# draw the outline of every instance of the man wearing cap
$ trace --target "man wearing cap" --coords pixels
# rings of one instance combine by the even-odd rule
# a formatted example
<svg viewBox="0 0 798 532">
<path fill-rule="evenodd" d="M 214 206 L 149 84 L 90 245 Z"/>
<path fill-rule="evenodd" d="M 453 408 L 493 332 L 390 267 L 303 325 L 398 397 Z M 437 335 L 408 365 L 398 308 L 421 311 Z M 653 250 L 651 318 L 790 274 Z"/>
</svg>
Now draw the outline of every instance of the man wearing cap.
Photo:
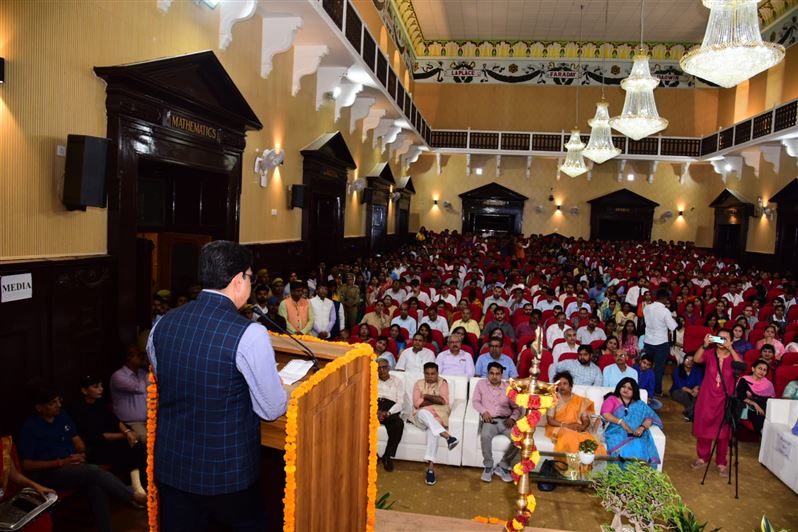
<svg viewBox="0 0 798 532">
<path fill-rule="evenodd" d="M 665 289 L 658 289 L 657 294 L 657 300 L 645 306 L 643 313 L 646 325 L 644 349 L 647 355 L 653 356 L 655 380 L 655 394 L 660 395 L 662 391 L 662 380 L 670 351 L 669 343 L 670 333 L 675 330 L 678 326 L 666 304 L 669 300 L 669 292 Z"/>
<path fill-rule="evenodd" d="M 312 329 L 314 321 L 314 317 L 313 310 L 308 300 L 303 297 L 303 290 L 308 287 L 302 280 L 295 280 L 291 284 L 290 296 L 286 298 L 280 303 L 278 313 L 287 321 L 287 330 L 292 334 L 300 334 L 305 335 L 309 334 Z"/>
<path fill-rule="evenodd" d="M 243 318 L 237 311 L 250 297 L 252 253 L 243 245 L 218 239 L 204 245 L 199 258 L 199 277 L 204 287 L 198 299 L 169 313 L 151 331 L 147 348 L 158 383 L 157 432 L 154 453 L 154 471 L 160 497 L 161 530 L 205 530 L 210 518 L 229 528 L 241 531 L 263 531 L 266 526 L 258 483 L 260 476 L 260 421 L 276 419 L 286 411 L 287 398 L 277 371 L 273 348 L 268 334 L 262 327 Z"/>
<path fill-rule="evenodd" d="M 494 361 L 489 363 L 487 367 L 487 378 L 478 381 L 472 395 L 472 405 L 480 415 L 479 430 L 484 469 L 480 480 L 490 482 L 494 473 L 505 482 L 512 482 L 512 476 L 510 472 L 513 460 L 518 452 L 518 448 L 510 443 L 499 465 L 494 467 L 492 448 L 492 441 L 494 437 L 501 434 L 510 437 L 510 433 L 517 420 L 524 415 L 519 406 L 512 404 L 506 394 L 507 383 L 502 378 L 504 367 L 499 363 Z"/>
<path fill-rule="evenodd" d="M 128 346 L 124 365 L 112 374 L 109 385 L 112 399 L 113 411 L 118 419 L 129 426 L 138 436 L 140 440 L 146 441 L 147 435 L 147 428 L 146 424 L 147 418 L 147 359 L 135 344 Z"/>
</svg>

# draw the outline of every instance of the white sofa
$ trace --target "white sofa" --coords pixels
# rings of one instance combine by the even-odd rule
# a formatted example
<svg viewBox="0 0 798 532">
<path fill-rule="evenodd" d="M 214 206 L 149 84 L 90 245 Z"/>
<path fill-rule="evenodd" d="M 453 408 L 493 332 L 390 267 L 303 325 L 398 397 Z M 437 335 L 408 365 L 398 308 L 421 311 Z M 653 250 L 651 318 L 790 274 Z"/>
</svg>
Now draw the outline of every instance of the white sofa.
<svg viewBox="0 0 798 532">
<path fill-rule="evenodd" d="M 439 438 L 438 450 L 436 463 L 460 466 L 462 462 L 464 421 L 468 389 L 467 377 L 443 376 L 448 382 L 450 398 L 452 408 L 449 420 L 448 432 L 459 440 L 460 444 L 452 450 L 448 450 L 446 442 L 443 438 Z M 405 423 L 403 435 L 395 457 L 397 459 L 423 462 L 426 448 L 426 432 L 410 423 Z M 399 371 L 392 371 L 391 375 L 403 380 L 405 392 L 404 408 L 402 414 L 402 419 L 407 419 L 412 413 L 412 395 L 415 382 L 423 378 L 422 373 L 407 373 Z M 382 456 L 387 442 L 387 432 L 381 424 L 378 433 L 378 454 Z"/>
<path fill-rule="evenodd" d="M 768 399 L 759 456 L 759 461 L 783 482 L 798 494 L 798 436 L 792 434 L 791 430 L 798 419 L 798 401 L 786 399 Z"/>
<path fill-rule="evenodd" d="M 463 455 L 462 466 L 483 467 L 483 462 L 479 432 L 479 423 L 480 415 L 474 408 L 471 400 L 469 400 L 465 416 L 464 438 L 462 444 L 462 451 Z M 593 401 L 596 414 L 600 412 L 604 395 L 611 392 L 614 388 L 576 385 L 573 389 L 573 393 L 589 398 Z M 546 415 L 542 417 L 535 430 L 534 438 L 537 450 L 550 452 L 554 450 L 553 442 L 545 435 Z M 501 435 L 493 437 L 492 448 L 494 463 L 498 463 L 511 442 L 508 437 Z M 655 426 L 650 429 L 661 460 L 664 463 L 666 438 L 662 430 Z M 480 379 L 476 377 L 471 379 L 470 387 L 472 391 Z M 641 390 L 641 398 L 647 401 L 647 394 L 646 390 Z M 657 468 L 662 470 L 662 462 Z"/>
</svg>

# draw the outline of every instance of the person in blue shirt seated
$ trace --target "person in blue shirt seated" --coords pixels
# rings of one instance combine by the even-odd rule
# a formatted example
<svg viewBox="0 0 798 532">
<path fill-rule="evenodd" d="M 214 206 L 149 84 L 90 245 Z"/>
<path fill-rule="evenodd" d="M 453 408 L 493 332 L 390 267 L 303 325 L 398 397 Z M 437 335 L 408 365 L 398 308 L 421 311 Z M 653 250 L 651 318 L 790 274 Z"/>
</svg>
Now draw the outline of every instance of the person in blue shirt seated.
<svg viewBox="0 0 798 532">
<path fill-rule="evenodd" d="M 96 529 L 102 532 L 111 532 L 111 520 L 108 496 L 112 496 L 120 501 L 145 505 L 147 496 L 142 492 L 135 492 L 111 473 L 93 464 L 86 463 L 86 445 L 76 431 L 74 422 L 62 409 L 61 398 L 57 392 L 47 387 L 37 387 L 33 392 L 32 401 L 36 411 L 25 423 L 21 429 L 18 450 L 23 469 L 28 477 L 37 482 L 57 490 L 72 489 L 84 492 L 88 498 L 95 521 Z"/>
<path fill-rule="evenodd" d="M 648 397 L 647 404 L 654 410 L 658 410 L 662 407 L 662 403 L 654 396 L 656 378 L 653 369 L 653 357 L 649 354 L 643 354 L 636 369 L 638 373 L 638 383 L 641 389 L 645 389 L 648 393 Z"/>
<path fill-rule="evenodd" d="M 703 378 L 703 372 L 701 368 L 695 366 L 694 358 L 694 354 L 686 354 L 681 365 L 673 372 L 673 384 L 670 391 L 670 397 L 681 404 L 684 408 L 682 414 L 684 420 L 692 422 L 694 409 L 695 404 Z"/>
<path fill-rule="evenodd" d="M 475 376 L 484 377 L 488 377 L 488 367 L 491 362 L 495 362 L 504 367 L 502 378 L 504 380 L 511 378 L 518 378 L 518 373 L 516 367 L 512 359 L 508 356 L 502 353 L 503 342 L 500 338 L 492 337 L 488 343 L 489 351 L 479 356 L 476 363 L 475 370 Z"/>
<path fill-rule="evenodd" d="M 603 371 L 603 386 L 614 388 L 624 377 L 629 377 L 636 381 L 638 377 L 637 371 L 633 368 L 628 366 L 627 361 L 627 356 L 626 351 L 622 349 L 618 349 L 615 354 L 615 364 L 612 364 L 605 367 Z"/>
</svg>

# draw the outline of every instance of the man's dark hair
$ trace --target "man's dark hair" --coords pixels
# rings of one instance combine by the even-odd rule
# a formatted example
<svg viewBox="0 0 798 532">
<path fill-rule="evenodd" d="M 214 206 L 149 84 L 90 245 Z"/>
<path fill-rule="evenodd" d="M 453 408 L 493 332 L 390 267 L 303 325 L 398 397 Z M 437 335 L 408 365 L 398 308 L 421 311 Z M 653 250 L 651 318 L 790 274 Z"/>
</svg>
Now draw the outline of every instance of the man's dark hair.
<svg viewBox="0 0 798 532">
<path fill-rule="evenodd" d="M 667 289 L 661 288 L 657 291 L 657 292 L 656 296 L 658 300 L 661 299 L 670 299 L 670 293 Z"/>
<path fill-rule="evenodd" d="M 386 345 L 389 343 L 389 339 L 387 336 L 381 335 L 383 336 L 379 336 L 376 341 L 383 341 L 387 344 Z"/>
<path fill-rule="evenodd" d="M 586 351 L 591 354 L 593 350 L 591 345 L 587 344 L 583 344 L 578 347 L 577 352 Z"/>
<path fill-rule="evenodd" d="M 493 368 L 498 368 L 502 373 L 506 369 L 503 365 L 497 362 L 492 362 L 488 364 L 487 369 L 489 371 Z"/>
<path fill-rule="evenodd" d="M 562 372 L 558 372 L 554 375 L 553 382 L 558 382 L 559 380 L 564 378 L 564 379 L 568 381 L 570 386 L 573 386 L 573 378 L 572 374 L 568 371 L 560 371 Z"/>
<path fill-rule="evenodd" d="M 434 362 L 428 362 L 424 364 L 423 368 L 424 370 L 429 369 L 435 369 L 437 372 L 438 368 L 438 365 Z"/>
<path fill-rule="evenodd" d="M 204 288 L 218 290 L 227 287 L 236 275 L 245 271 L 252 266 L 252 252 L 244 246 L 235 242 L 223 240 L 216 240 L 203 246 L 199 260 L 199 279 Z"/>
<path fill-rule="evenodd" d="M 644 360 L 652 364 L 653 366 L 654 362 L 653 357 L 651 354 L 645 354 L 639 359 L 642 361 Z"/>
</svg>

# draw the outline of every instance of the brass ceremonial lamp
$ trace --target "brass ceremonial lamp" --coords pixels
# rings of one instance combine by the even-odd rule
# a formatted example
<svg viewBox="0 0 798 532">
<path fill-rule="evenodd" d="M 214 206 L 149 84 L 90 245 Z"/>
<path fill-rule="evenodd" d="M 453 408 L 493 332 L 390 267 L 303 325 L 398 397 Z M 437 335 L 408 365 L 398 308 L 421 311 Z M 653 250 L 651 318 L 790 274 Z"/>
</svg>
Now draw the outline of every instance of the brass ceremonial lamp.
<svg viewBox="0 0 798 532">
<path fill-rule="evenodd" d="M 533 357 L 530 372 L 530 377 L 523 379 L 509 379 L 509 386 L 520 394 L 555 395 L 557 390 L 557 383 L 538 382 L 538 377 L 540 373 L 540 354 L 538 353 Z M 516 500 L 517 516 L 523 516 L 527 511 L 527 502 L 530 491 L 530 484 L 528 474 L 524 474 L 520 476 L 517 485 L 518 497 Z M 528 431 L 524 432 L 524 436 L 521 442 L 521 447 L 520 452 L 522 461 L 529 459 L 535 447 L 534 442 L 534 432 L 535 428 L 534 426 Z M 525 407 L 523 414 L 525 417 L 528 411 Z"/>
</svg>

